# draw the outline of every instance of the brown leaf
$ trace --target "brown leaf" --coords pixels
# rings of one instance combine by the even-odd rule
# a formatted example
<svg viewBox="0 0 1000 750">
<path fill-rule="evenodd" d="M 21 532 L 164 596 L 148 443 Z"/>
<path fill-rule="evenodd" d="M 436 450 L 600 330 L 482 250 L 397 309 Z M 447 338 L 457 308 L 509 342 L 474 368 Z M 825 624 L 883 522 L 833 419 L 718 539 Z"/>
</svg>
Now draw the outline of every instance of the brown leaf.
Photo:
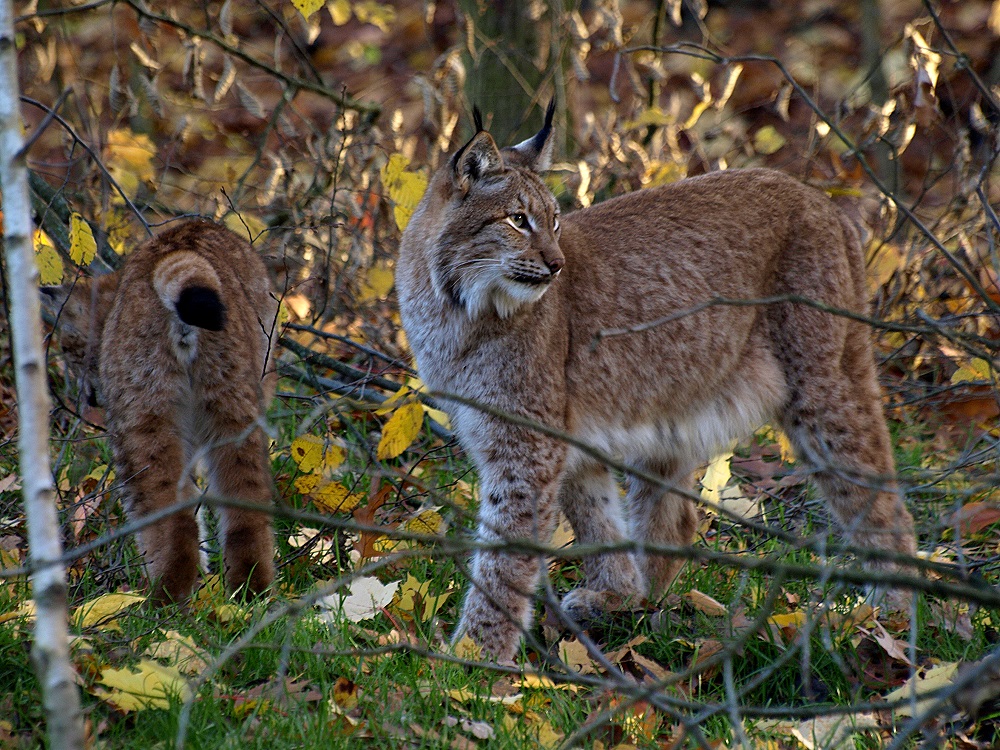
<svg viewBox="0 0 1000 750">
<path fill-rule="evenodd" d="M 697 610 L 707 615 L 715 617 L 725 616 L 727 613 L 727 608 L 722 604 L 712 597 L 696 589 L 692 589 L 682 595 L 685 600 Z"/>
<path fill-rule="evenodd" d="M 949 522 L 952 527 L 957 525 L 962 536 L 975 534 L 989 526 L 1000 521 L 1000 506 L 992 503 L 972 502 L 965 505 L 953 514 Z"/>
<path fill-rule="evenodd" d="M 380 526 L 375 519 L 375 515 L 378 510 L 386 501 L 393 490 L 392 486 L 387 484 L 379 489 L 371 499 L 362 507 L 355 510 L 352 515 L 356 523 L 366 526 Z M 362 559 L 377 557 L 384 555 L 387 551 L 380 550 L 375 543 L 384 538 L 384 534 L 371 530 L 362 530 L 359 535 L 359 541 L 355 548 Z M 394 528 L 397 524 L 384 525 L 386 529 Z"/>
<path fill-rule="evenodd" d="M 904 641 L 892 638 L 881 623 L 875 620 L 871 631 L 865 631 L 859 628 L 863 632 L 867 632 L 870 637 L 891 657 L 908 665 L 914 666 L 908 655 L 909 644 Z"/>
<path fill-rule="evenodd" d="M 337 706 L 343 710 L 348 711 L 356 707 L 358 702 L 358 686 L 347 678 L 339 677 L 336 681 L 334 685 L 332 697 Z"/>
</svg>

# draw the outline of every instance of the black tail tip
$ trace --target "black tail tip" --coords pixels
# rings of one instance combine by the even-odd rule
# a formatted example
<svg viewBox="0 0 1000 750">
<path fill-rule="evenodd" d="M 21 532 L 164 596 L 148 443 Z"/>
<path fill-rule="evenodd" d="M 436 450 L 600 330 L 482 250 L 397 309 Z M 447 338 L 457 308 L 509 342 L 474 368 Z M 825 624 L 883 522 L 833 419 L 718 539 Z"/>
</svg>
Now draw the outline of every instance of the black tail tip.
<svg viewBox="0 0 1000 750">
<path fill-rule="evenodd" d="M 176 303 L 176 310 L 181 321 L 189 325 L 212 331 L 221 331 L 225 324 L 225 316 L 226 310 L 216 291 L 206 287 L 193 286 L 183 289 Z"/>
</svg>

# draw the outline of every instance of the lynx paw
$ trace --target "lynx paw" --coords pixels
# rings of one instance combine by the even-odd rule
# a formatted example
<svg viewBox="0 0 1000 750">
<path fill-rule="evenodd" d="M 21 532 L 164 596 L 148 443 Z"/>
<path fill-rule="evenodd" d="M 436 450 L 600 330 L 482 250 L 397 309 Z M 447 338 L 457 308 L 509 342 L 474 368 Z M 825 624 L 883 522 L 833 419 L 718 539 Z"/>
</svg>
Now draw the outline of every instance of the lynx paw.
<svg viewBox="0 0 1000 750">
<path fill-rule="evenodd" d="M 573 590 L 563 598 L 561 607 L 564 613 L 578 625 L 584 626 L 601 619 L 610 613 L 629 610 L 637 604 L 641 598 L 637 595 L 624 596 L 618 592 L 606 590 L 599 591 L 581 587 Z"/>
<path fill-rule="evenodd" d="M 514 618 L 519 617 L 524 620 L 524 613 L 514 612 L 503 612 L 492 606 L 479 592 L 474 590 L 469 594 L 460 623 L 452 638 L 453 643 L 467 635 L 480 647 L 482 658 L 502 664 L 513 664 L 520 645 L 524 630 Z M 521 603 L 515 601 L 514 606 Z M 527 610 L 526 602 L 523 607 Z"/>
</svg>

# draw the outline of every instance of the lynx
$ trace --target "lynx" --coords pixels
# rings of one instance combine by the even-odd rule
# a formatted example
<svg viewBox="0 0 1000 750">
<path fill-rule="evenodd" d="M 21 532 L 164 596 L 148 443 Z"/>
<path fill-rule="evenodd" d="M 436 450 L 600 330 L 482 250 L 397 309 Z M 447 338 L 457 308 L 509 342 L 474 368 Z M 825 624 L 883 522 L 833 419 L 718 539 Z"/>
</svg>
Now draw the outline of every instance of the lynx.
<svg viewBox="0 0 1000 750">
<path fill-rule="evenodd" d="M 122 483 L 129 515 L 137 519 L 193 496 L 197 491 L 191 479 L 192 462 L 202 454 L 207 462 L 210 495 L 259 504 L 263 511 L 224 506 L 220 511 L 226 581 L 230 588 L 262 593 L 273 580 L 273 535 L 268 511 L 273 498 L 266 437 L 258 424 L 275 392 L 271 335 L 277 311 L 263 262 L 247 243 L 229 231 L 206 221 L 188 221 L 156 236 L 131 253 L 119 272 L 43 290 L 46 306 L 58 316 L 57 333 L 69 366 L 83 381 L 82 390 L 92 403 L 103 402 L 118 481 Z M 193 589 L 199 566 L 199 531 L 194 508 L 190 507 L 143 527 L 138 536 L 154 600 L 183 602 Z"/>
<path fill-rule="evenodd" d="M 541 132 L 502 151 L 483 128 L 434 175 L 401 240 L 396 280 L 402 320 L 422 376 L 429 387 L 547 425 L 679 487 L 711 455 L 768 421 L 779 423 L 814 476 L 831 512 L 851 543 L 905 553 L 914 552 L 913 522 L 893 481 L 894 466 L 868 330 L 862 323 L 803 304 L 787 302 L 738 306 L 705 304 L 716 298 L 748 300 L 791 294 L 861 315 L 868 309 L 859 231 L 823 193 L 781 173 L 764 169 L 728 170 L 624 195 L 564 216 L 539 174 L 550 162 L 551 107 Z M 586 453 L 556 438 L 454 401 L 449 406 L 459 439 L 480 475 L 479 541 L 550 540 L 560 508 L 583 544 L 689 545 L 697 527 L 692 501 L 632 475 L 627 481 L 627 516 L 612 471 Z M 532 617 L 531 597 L 540 580 L 539 555 L 479 549 L 471 558 L 471 582 L 455 637 L 467 632 L 489 657 L 510 662 Z M 623 599 L 661 596 L 679 570 L 679 561 L 662 555 L 607 553 L 586 559 L 587 582 L 564 597 L 562 607 L 576 621 L 589 620 Z M 632 327 L 645 329 L 601 338 L 601 332 Z"/>
</svg>

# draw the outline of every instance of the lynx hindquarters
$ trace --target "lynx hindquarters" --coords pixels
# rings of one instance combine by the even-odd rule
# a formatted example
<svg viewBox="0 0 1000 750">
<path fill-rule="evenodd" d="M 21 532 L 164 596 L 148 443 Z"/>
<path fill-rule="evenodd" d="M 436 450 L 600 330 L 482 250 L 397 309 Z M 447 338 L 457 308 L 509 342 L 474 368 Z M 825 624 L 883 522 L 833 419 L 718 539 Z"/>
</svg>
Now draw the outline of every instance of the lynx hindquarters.
<svg viewBox="0 0 1000 750">
<path fill-rule="evenodd" d="M 45 291 L 47 303 L 59 313 L 58 333 L 68 361 L 104 403 L 118 482 L 122 482 L 129 515 L 137 520 L 198 494 L 190 476 L 194 461 L 202 457 L 207 465 L 210 495 L 261 505 L 263 510 L 223 506 L 219 511 L 227 585 L 233 590 L 245 587 L 254 594 L 264 591 L 274 578 L 271 515 L 272 489 L 266 437 L 258 424 L 275 392 L 271 335 L 277 314 L 263 262 L 247 243 L 219 225 L 192 220 L 156 236 L 130 254 L 121 272 Z M 192 506 L 142 527 L 138 536 L 155 599 L 184 601 L 196 581 L 199 561 L 199 529 Z"/>
<path fill-rule="evenodd" d="M 550 119 L 538 136 L 503 151 L 482 130 L 434 175 L 403 236 L 396 278 L 402 317 L 423 378 L 429 387 L 544 423 L 681 487 L 697 465 L 768 420 L 778 422 L 788 434 L 801 460 L 813 468 L 820 489 L 846 536 L 859 545 L 913 553 L 913 523 L 893 482 L 893 463 L 867 327 L 809 304 L 705 305 L 716 297 L 743 301 L 788 294 L 862 315 L 866 310 L 863 258 L 857 232 L 825 195 L 775 171 L 731 170 L 625 195 L 563 217 L 537 172 L 548 164 Z M 656 484 L 630 477 L 624 510 L 613 475 L 595 460 L 563 442 L 465 405 L 451 406 L 452 421 L 480 476 L 479 539 L 549 541 L 561 507 L 582 544 L 630 541 L 681 547 L 692 542 L 697 521 L 691 501 Z M 483 549 L 473 555 L 470 587 L 456 637 L 465 631 L 497 660 L 510 660 L 531 620 L 531 598 L 541 575 L 541 556 Z M 564 598 L 563 608 L 575 618 L 588 618 L 631 597 L 662 594 L 678 571 L 678 561 L 661 555 L 609 552 L 586 560 L 587 582 Z M 662 319 L 667 322 L 637 332 L 599 339 L 597 334 Z"/>
</svg>

